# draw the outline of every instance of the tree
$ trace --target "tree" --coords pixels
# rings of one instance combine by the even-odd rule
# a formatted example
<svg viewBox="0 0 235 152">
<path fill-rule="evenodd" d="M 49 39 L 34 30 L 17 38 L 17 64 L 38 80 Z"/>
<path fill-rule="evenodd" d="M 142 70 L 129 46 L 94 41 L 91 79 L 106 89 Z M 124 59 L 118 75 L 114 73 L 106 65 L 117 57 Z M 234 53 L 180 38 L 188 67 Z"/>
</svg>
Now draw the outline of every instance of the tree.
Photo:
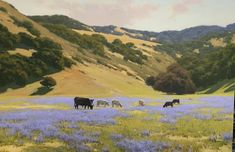
<svg viewBox="0 0 235 152">
<path fill-rule="evenodd" d="M 158 78 L 153 87 L 156 90 L 158 90 L 169 93 L 184 94 L 188 94 L 195 93 L 196 90 L 193 81 L 192 81 L 190 76 L 187 71 L 178 64 L 173 64 L 167 68 L 167 72 L 163 73 L 161 73 L 158 77 Z"/>
<path fill-rule="evenodd" d="M 57 84 L 55 79 L 51 77 L 46 77 L 39 83 L 42 85 L 48 88 L 50 88 L 56 85 Z"/>
</svg>

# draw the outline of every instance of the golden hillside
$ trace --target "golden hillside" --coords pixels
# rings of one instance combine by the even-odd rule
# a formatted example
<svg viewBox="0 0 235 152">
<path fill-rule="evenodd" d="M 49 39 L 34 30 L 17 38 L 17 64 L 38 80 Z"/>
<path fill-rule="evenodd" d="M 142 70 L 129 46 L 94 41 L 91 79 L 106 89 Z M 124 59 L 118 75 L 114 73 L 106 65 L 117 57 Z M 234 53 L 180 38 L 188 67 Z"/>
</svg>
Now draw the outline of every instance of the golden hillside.
<svg viewBox="0 0 235 152">
<path fill-rule="evenodd" d="M 57 80 L 57 86 L 47 95 L 73 95 L 77 94 L 86 95 L 97 95 L 95 96 L 112 95 L 152 95 L 156 93 L 144 84 L 144 79 L 150 75 L 156 75 L 160 72 L 165 71 L 166 67 L 175 61 L 169 56 L 154 50 L 154 46 L 158 45 L 157 43 L 136 39 L 130 37 L 126 35 L 122 36 L 117 36 L 109 34 L 97 33 L 104 36 L 110 43 L 115 39 L 119 39 L 124 43 L 130 42 L 134 43 L 137 48 L 142 51 L 144 55 L 148 56 L 148 60 L 142 65 L 137 64 L 129 61 L 124 61 L 122 55 L 111 52 L 107 47 L 105 52 L 109 59 L 104 59 L 87 51 L 80 52 L 77 45 L 70 42 L 54 34 L 41 25 L 33 21 L 24 15 L 7 3 L 0 0 L 0 7 L 6 8 L 7 12 L 0 12 L 0 24 L 6 26 L 10 32 L 16 34 L 20 32 L 24 32 L 30 35 L 30 32 L 25 29 L 14 24 L 12 17 L 14 17 L 21 21 L 27 20 L 33 23 L 33 26 L 41 33 L 41 37 L 47 37 L 58 43 L 62 46 L 64 55 L 71 58 L 74 57 L 80 57 L 84 62 L 84 64 L 78 63 L 71 68 L 51 75 Z M 15 95 L 19 96 L 32 94 L 40 86 L 39 82 L 35 82 L 26 86 L 26 87 L 18 89 L 10 89 L 1 95 Z M 9 54 L 20 54 L 27 57 L 31 56 L 33 50 L 19 49 L 14 50 L 9 50 Z M 82 34 L 94 34 L 94 32 L 80 31 L 76 31 Z M 102 63 L 98 63 L 98 61 L 102 61 Z"/>
</svg>

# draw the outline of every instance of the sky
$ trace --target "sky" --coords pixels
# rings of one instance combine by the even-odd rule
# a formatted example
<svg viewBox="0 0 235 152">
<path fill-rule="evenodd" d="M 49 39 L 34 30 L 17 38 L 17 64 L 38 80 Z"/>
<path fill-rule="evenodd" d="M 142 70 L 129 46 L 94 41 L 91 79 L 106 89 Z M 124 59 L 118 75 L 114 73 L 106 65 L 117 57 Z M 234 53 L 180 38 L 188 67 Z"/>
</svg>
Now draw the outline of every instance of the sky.
<svg viewBox="0 0 235 152">
<path fill-rule="evenodd" d="M 235 0 L 4 0 L 14 5 L 18 10 L 27 15 L 50 15 L 59 14 L 66 15 L 89 25 L 99 25 L 97 26 L 113 25 L 130 28 L 141 30 L 154 31 L 159 32 L 169 30 L 179 30 L 200 25 L 216 25 L 225 26 L 235 22 Z"/>
</svg>

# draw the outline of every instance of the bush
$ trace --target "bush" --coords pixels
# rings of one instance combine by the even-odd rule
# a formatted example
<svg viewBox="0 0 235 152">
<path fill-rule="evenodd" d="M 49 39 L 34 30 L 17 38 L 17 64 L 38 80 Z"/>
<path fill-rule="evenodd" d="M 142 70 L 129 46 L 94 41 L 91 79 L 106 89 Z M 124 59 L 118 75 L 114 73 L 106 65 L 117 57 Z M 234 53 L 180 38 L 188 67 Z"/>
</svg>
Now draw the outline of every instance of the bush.
<svg viewBox="0 0 235 152">
<path fill-rule="evenodd" d="M 35 29 L 31 21 L 26 20 L 22 21 L 19 20 L 13 16 L 10 17 L 14 20 L 14 24 L 16 24 L 18 26 L 26 28 L 31 34 L 36 36 L 37 37 L 38 37 L 42 34 L 36 29 Z"/>
<path fill-rule="evenodd" d="M 7 11 L 4 7 L 0 7 L 0 11 L 7 13 Z"/>
<path fill-rule="evenodd" d="M 57 84 L 55 79 L 51 77 L 46 77 L 39 83 L 42 85 L 48 88 L 50 88 L 56 85 Z"/>
<path fill-rule="evenodd" d="M 41 50 L 45 49 L 58 50 L 62 50 L 62 49 L 61 45 L 55 42 L 48 38 L 44 38 L 46 37 L 42 38 L 36 38 L 35 41 L 37 41 L 39 44 L 39 48 L 36 49 L 41 49 Z"/>
<path fill-rule="evenodd" d="M 184 94 L 188 94 L 195 93 L 196 89 L 194 84 L 190 77 L 190 76 L 187 71 L 177 64 L 173 64 L 167 68 L 167 72 L 165 73 L 161 73 L 158 77 L 158 78 L 153 87 L 156 90 L 158 90 L 169 93 Z"/>
<path fill-rule="evenodd" d="M 16 43 L 16 39 L 17 40 L 15 35 L 9 32 L 7 28 L 1 24 L 0 25 L 0 34 L 1 32 L 0 37 L 0 47 L 1 51 L 6 50 L 14 49 L 14 44 Z"/>
<path fill-rule="evenodd" d="M 105 55 L 104 49 L 104 45 L 101 43 L 105 43 L 108 41 L 102 36 L 97 34 L 91 35 L 93 36 L 85 35 L 87 34 L 82 35 L 76 32 L 71 29 L 68 28 L 63 25 L 62 25 L 44 24 L 45 27 L 52 32 L 61 37 L 69 41 L 78 45 L 82 48 L 88 50 L 97 55 L 104 57 Z"/>
<path fill-rule="evenodd" d="M 147 56 L 143 54 L 140 50 L 133 49 L 134 45 L 133 43 L 129 43 L 123 44 L 121 40 L 117 39 L 115 39 L 112 43 L 107 45 L 110 49 L 111 51 L 116 52 L 123 55 L 124 56 L 124 60 L 126 61 L 130 61 L 138 64 L 142 64 L 145 62 L 142 60 L 147 60 Z"/>
<path fill-rule="evenodd" d="M 156 79 L 154 76 L 150 76 L 146 78 L 145 83 L 149 86 L 154 86 Z"/>
<path fill-rule="evenodd" d="M 35 48 L 35 49 L 40 47 L 38 42 L 31 36 L 23 32 L 21 32 L 18 34 L 18 38 L 19 42 L 18 43 L 19 47 L 27 48 L 31 49 L 29 48 Z"/>
<path fill-rule="evenodd" d="M 72 59 L 65 57 L 64 58 L 64 66 L 68 68 L 71 68 L 72 66 L 72 65 L 76 64 Z"/>
</svg>

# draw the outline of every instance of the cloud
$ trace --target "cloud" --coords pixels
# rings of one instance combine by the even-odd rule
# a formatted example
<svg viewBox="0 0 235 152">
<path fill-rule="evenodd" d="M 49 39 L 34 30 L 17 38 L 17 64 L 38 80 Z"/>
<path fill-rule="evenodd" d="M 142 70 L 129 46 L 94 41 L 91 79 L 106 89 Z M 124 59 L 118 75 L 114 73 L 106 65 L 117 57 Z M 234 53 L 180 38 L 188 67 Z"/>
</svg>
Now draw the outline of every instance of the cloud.
<svg viewBox="0 0 235 152">
<path fill-rule="evenodd" d="M 192 6 L 195 6 L 200 4 L 204 1 L 202 0 L 180 0 L 172 6 L 172 10 L 173 16 L 174 16 L 186 13 L 189 11 Z"/>
<path fill-rule="evenodd" d="M 137 21 L 141 22 L 141 20 L 146 18 L 150 15 L 158 10 L 159 6 L 155 4 L 143 2 L 139 3 L 133 0 L 115 0 L 111 1 L 105 0 L 98 0 L 100 1 L 94 0 L 85 1 L 83 0 L 62 0 L 58 3 L 59 2 L 50 3 L 50 8 L 51 8 L 59 10 L 66 12 L 66 14 L 83 22 L 90 25 L 109 25 L 111 24 L 121 26 L 125 26 L 130 25 Z M 45 3 L 47 3 L 46 0 Z"/>
</svg>

